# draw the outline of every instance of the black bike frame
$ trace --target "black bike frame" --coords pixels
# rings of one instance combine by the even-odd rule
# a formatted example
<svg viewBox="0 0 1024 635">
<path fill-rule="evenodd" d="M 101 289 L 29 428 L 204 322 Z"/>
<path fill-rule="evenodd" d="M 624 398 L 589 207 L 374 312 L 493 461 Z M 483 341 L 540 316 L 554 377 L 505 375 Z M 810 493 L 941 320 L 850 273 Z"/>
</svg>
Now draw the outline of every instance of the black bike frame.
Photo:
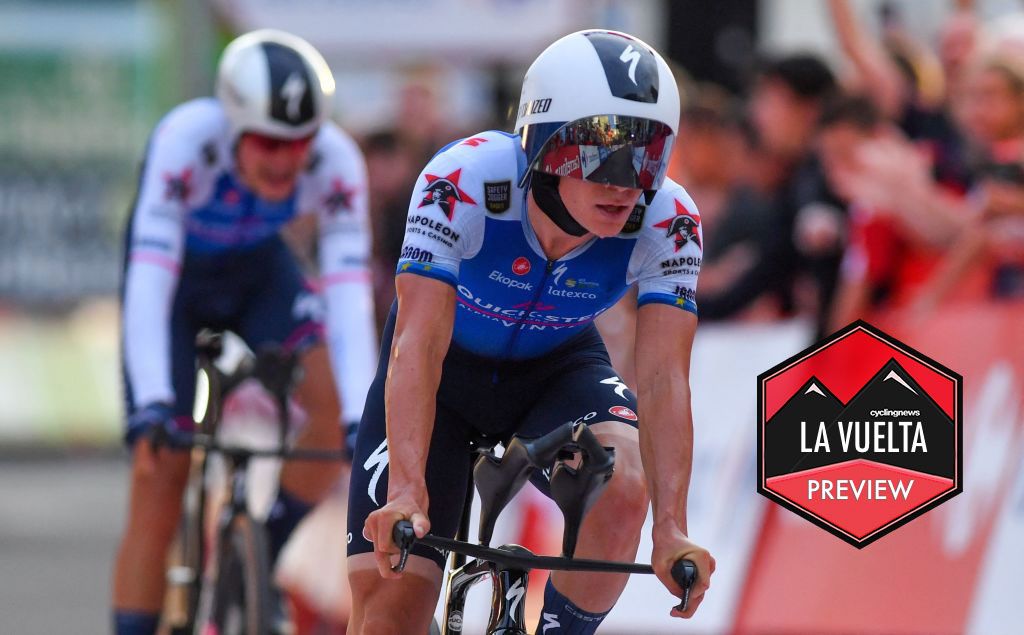
<svg viewBox="0 0 1024 635">
<path fill-rule="evenodd" d="M 465 602 L 471 587 L 486 577 L 492 577 L 495 585 L 492 595 L 492 604 L 487 633 L 506 635 L 528 635 L 525 625 L 525 604 L 524 600 L 528 583 L 529 571 L 521 568 L 506 568 L 496 563 L 479 560 L 475 560 L 449 573 L 445 607 L 442 628 L 443 635 L 453 635 L 462 632 Z"/>
<path fill-rule="evenodd" d="M 417 542 L 437 550 L 451 553 L 451 569 L 448 575 L 442 629 L 443 635 L 460 635 L 463 628 L 465 603 L 470 588 L 485 577 L 493 578 L 492 605 L 486 635 L 526 635 L 524 599 L 531 569 L 653 574 L 652 566 L 630 562 L 615 562 L 572 558 L 583 515 L 611 476 L 615 451 L 601 447 L 585 425 L 568 423 L 541 438 L 525 441 L 512 437 L 500 459 L 489 449 L 478 449 L 481 455 L 471 477 L 456 540 L 429 534 L 416 539 L 411 522 L 404 520 L 397 522 L 392 533 L 393 541 L 400 548 L 399 563 L 392 570 L 403 571 L 413 544 Z M 567 451 L 583 453 L 576 468 L 561 472 L 553 466 L 549 482 L 561 488 L 561 500 L 553 490 L 553 496 L 564 515 L 563 550 L 569 557 L 538 556 L 518 545 L 488 546 L 495 520 L 504 506 L 526 482 L 530 467 L 540 469 L 552 464 Z M 696 566 L 689 560 L 680 560 L 673 566 L 671 574 L 684 593 L 679 609 L 685 611 L 689 597 L 689 590 L 696 578 Z M 481 508 L 480 545 L 467 542 L 474 481 L 485 499 Z M 584 503 L 572 499 L 577 495 Z"/>
</svg>

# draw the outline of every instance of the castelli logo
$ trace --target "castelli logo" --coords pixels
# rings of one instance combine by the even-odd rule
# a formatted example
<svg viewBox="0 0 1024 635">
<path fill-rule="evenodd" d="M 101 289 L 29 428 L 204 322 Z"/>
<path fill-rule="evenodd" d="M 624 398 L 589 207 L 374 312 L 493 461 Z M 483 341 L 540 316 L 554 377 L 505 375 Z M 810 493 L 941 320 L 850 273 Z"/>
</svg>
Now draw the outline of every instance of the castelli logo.
<svg viewBox="0 0 1024 635">
<path fill-rule="evenodd" d="M 638 418 L 635 412 L 626 406 L 614 406 L 609 409 L 610 414 L 631 421 L 637 421 Z"/>
<path fill-rule="evenodd" d="M 513 262 L 512 271 L 517 275 L 526 275 L 531 269 L 530 261 L 524 257 L 519 257 Z"/>
</svg>

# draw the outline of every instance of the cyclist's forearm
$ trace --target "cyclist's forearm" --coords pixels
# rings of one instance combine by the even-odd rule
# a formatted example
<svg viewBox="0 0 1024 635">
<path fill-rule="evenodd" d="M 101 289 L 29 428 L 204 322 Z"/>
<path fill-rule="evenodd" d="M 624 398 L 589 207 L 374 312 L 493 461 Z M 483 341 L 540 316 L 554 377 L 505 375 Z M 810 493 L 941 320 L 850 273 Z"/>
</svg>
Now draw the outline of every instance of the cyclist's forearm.
<svg viewBox="0 0 1024 635">
<path fill-rule="evenodd" d="M 372 382 L 376 364 L 377 338 L 372 318 L 372 293 L 368 281 L 358 279 L 354 281 L 326 281 L 325 292 L 328 307 L 327 334 L 337 391 L 341 398 L 342 416 L 344 422 L 359 422 L 366 395 Z M 357 276 L 370 275 L 365 271 L 356 271 Z"/>
<path fill-rule="evenodd" d="M 691 354 L 697 323 L 694 313 L 663 304 L 651 303 L 641 306 L 638 312 L 636 347 L 640 444 L 641 455 L 652 502 L 656 534 L 661 529 L 687 533 L 686 510 L 693 451 L 693 428 L 690 404 L 689 371 Z"/>
<path fill-rule="evenodd" d="M 640 436 L 640 449 L 652 504 L 655 529 L 662 526 L 673 527 L 687 533 L 686 511 L 688 491 L 691 473 L 693 448 L 693 431 L 688 380 L 684 373 L 660 372 L 643 384 L 637 399 L 641 415 Z"/>
<path fill-rule="evenodd" d="M 406 336 L 396 333 L 389 368 L 386 388 L 387 430 L 389 457 L 389 499 L 411 492 L 416 498 L 425 493 L 425 479 L 426 463 L 434 421 L 436 394 L 440 381 L 443 352 L 439 352 L 419 338 Z"/>
</svg>

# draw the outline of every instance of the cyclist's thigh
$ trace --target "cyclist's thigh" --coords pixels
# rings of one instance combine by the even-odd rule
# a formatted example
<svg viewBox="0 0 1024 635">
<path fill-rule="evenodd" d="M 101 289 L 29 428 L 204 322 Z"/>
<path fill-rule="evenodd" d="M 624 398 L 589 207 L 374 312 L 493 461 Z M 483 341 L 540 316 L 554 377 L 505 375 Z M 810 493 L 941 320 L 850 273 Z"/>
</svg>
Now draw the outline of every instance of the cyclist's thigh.
<svg viewBox="0 0 1024 635">
<path fill-rule="evenodd" d="M 277 238 L 265 248 L 264 255 L 266 259 L 261 265 L 262 278 L 245 303 L 238 321 L 238 333 L 254 351 L 268 344 L 280 345 L 286 349 L 301 352 L 323 340 L 323 317 L 325 310 L 322 298 L 306 282 L 294 257 L 283 242 Z"/>
<path fill-rule="evenodd" d="M 636 395 L 621 380 L 619 375 L 610 365 L 604 364 L 587 363 L 556 374 L 545 381 L 540 398 L 524 419 L 516 433 L 523 437 L 535 437 L 540 436 L 569 421 L 579 421 L 591 424 L 609 421 L 636 428 L 638 424 Z"/>
<path fill-rule="evenodd" d="M 348 545 L 348 556 L 373 552 L 373 545 L 363 537 L 363 528 L 368 515 L 385 504 L 387 495 L 389 455 L 387 446 L 384 407 L 384 389 L 386 370 L 382 367 L 371 386 L 359 429 L 349 486 Z M 429 500 L 428 515 L 432 533 L 454 538 L 459 522 L 471 469 L 472 457 L 468 442 L 456 415 L 438 404 L 425 474 Z M 431 560 L 443 570 L 445 554 L 428 547 L 416 545 L 411 553 Z"/>
</svg>

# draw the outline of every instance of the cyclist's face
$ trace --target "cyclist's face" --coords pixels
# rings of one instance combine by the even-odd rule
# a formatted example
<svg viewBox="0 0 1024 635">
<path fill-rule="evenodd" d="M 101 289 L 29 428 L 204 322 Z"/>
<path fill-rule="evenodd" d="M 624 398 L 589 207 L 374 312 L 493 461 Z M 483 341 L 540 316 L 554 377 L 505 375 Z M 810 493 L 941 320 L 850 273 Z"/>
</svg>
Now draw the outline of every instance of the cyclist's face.
<svg viewBox="0 0 1024 635">
<path fill-rule="evenodd" d="M 284 200 L 293 193 L 298 176 L 307 165 L 312 136 L 296 140 L 284 140 L 251 133 L 245 133 L 239 138 L 236 157 L 239 173 L 244 183 L 259 197 L 272 202 Z"/>
<path fill-rule="evenodd" d="M 604 238 L 618 235 L 622 230 L 643 190 L 636 188 L 629 188 L 598 184 L 575 178 L 564 177 L 559 179 L 559 193 L 564 204 L 575 220 L 592 234 Z"/>
</svg>

